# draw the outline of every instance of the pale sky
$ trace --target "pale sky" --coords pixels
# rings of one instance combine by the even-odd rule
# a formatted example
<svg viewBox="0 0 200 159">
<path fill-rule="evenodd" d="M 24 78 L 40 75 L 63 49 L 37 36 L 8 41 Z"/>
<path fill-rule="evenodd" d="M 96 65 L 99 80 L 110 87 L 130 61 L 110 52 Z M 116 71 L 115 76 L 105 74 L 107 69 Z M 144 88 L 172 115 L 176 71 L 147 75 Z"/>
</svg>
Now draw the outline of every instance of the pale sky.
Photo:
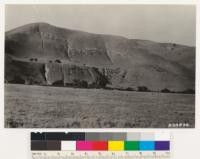
<svg viewBox="0 0 200 159">
<path fill-rule="evenodd" d="M 158 42 L 165 42 L 182 44 L 187 45 L 195 46 L 196 22 L 196 11 L 194 5 L 7 5 L 6 8 L 6 23 L 5 21 L 6 31 L 29 23 L 40 22 L 45 22 L 53 25 L 70 29 L 80 30 L 93 33 L 103 34 L 107 34 L 120 35 L 132 39 L 137 39 L 152 40 Z"/>
</svg>

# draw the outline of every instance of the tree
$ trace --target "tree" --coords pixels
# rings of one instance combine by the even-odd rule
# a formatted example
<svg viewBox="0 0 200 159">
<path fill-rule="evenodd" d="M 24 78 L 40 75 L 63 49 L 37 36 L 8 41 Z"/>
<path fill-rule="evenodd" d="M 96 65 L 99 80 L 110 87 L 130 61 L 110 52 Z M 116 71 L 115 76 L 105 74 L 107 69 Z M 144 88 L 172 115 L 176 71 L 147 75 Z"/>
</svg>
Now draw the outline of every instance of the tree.
<svg viewBox="0 0 200 159">
<path fill-rule="evenodd" d="M 178 45 L 174 43 L 173 42 L 173 47 L 176 47 Z"/>
<path fill-rule="evenodd" d="M 14 76 L 14 78 L 12 80 L 8 81 L 9 83 L 20 84 L 25 84 L 25 80 L 20 76 Z"/>
<path fill-rule="evenodd" d="M 146 92 L 151 91 L 145 86 L 139 86 L 137 90 L 137 91 L 142 92 Z"/>
<path fill-rule="evenodd" d="M 55 81 L 52 85 L 57 86 L 63 86 L 64 84 L 62 80 L 57 80 L 59 81 Z"/>
<path fill-rule="evenodd" d="M 195 90 L 191 89 L 188 89 L 182 92 L 180 93 L 191 94 L 195 94 Z"/>
<path fill-rule="evenodd" d="M 165 88 L 166 89 L 162 89 L 161 92 L 164 93 L 170 93 L 171 91 L 169 89 Z"/>
<path fill-rule="evenodd" d="M 104 76 L 100 76 L 99 78 L 99 82 L 97 83 L 99 83 L 99 87 L 105 88 L 105 86 L 109 83 L 108 79 Z"/>
<path fill-rule="evenodd" d="M 130 87 L 126 88 L 127 91 L 134 91 L 134 89 Z"/>
<path fill-rule="evenodd" d="M 88 84 L 86 80 L 85 82 L 84 80 L 80 82 L 80 86 L 83 88 L 88 88 Z"/>
<path fill-rule="evenodd" d="M 54 61 L 57 63 L 61 63 L 61 60 L 57 59 Z"/>
</svg>

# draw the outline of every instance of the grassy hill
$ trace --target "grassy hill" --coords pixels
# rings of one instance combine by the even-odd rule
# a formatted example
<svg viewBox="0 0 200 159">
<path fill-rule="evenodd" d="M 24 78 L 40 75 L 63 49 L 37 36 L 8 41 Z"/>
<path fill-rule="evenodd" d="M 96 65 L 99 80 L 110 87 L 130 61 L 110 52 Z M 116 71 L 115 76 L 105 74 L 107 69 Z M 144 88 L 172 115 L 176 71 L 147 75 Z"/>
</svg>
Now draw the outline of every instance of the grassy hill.
<svg viewBox="0 0 200 159">
<path fill-rule="evenodd" d="M 71 85 L 79 87 L 83 86 L 98 87 L 108 87 L 124 89 L 131 88 L 135 90 L 139 87 L 144 86 L 153 91 L 160 91 L 164 89 L 177 92 L 195 88 L 195 47 L 184 46 L 177 44 L 159 43 L 147 40 L 129 39 L 119 36 L 95 34 L 79 31 L 60 28 L 44 23 L 35 23 L 19 27 L 10 31 L 6 32 L 5 39 L 5 81 L 9 83 L 19 83 L 41 85 L 52 85 L 59 84 L 63 86 Z"/>
</svg>

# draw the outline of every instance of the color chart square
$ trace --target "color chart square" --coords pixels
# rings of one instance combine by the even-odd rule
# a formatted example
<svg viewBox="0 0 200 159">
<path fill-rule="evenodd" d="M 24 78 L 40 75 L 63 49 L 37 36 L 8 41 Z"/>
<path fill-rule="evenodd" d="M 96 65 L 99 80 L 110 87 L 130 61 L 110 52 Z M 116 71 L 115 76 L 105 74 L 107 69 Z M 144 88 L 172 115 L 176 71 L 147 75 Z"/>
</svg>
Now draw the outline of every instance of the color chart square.
<svg viewBox="0 0 200 159">
<path fill-rule="evenodd" d="M 140 150 L 145 151 L 151 151 L 155 150 L 155 142 L 153 141 L 140 141 Z"/>
<path fill-rule="evenodd" d="M 76 150 L 76 141 L 61 141 L 61 150 Z"/>
<path fill-rule="evenodd" d="M 92 143 L 88 141 L 77 141 L 76 144 L 76 150 L 81 151 L 93 150 L 92 149 Z"/>
<path fill-rule="evenodd" d="M 124 149 L 124 141 L 108 141 L 108 150 L 111 151 L 123 151 Z"/>
<path fill-rule="evenodd" d="M 168 141 L 156 141 L 155 144 L 155 150 L 162 151 L 163 150 L 167 150 L 165 151 L 170 150 L 170 142 Z"/>
<path fill-rule="evenodd" d="M 92 142 L 93 150 L 97 150 L 106 151 L 108 150 L 108 145 L 107 141 L 94 141 Z"/>
<path fill-rule="evenodd" d="M 130 151 L 128 150 L 135 151 L 139 150 L 139 141 L 125 141 L 125 144 L 124 142 L 125 145 L 124 144 L 125 149 L 125 150 Z"/>
</svg>

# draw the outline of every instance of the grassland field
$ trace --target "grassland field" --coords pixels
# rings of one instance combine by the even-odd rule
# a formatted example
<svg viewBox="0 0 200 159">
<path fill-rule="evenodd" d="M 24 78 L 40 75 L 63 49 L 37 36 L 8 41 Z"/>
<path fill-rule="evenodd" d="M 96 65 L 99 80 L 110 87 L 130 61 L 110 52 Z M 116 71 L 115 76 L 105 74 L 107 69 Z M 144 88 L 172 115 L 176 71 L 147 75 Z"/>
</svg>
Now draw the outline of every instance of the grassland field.
<svg viewBox="0 0 200 159">
<path fill-rule="evenodd" d="M 86 89 L 62 87 L 50 87 L 29 85 L 5 84 L 5 113 L 4 121 L 5 127 L 36 128 L 110 128 L 154 128 L 167 128 L 170 123 L 188 123 L 190 127 L 194 127 L 195 109 L 195 94 L 158 93 L 156 92 L 143 92 L 123 91 L 115 90 L 93 89 Z"/>
</svg>

